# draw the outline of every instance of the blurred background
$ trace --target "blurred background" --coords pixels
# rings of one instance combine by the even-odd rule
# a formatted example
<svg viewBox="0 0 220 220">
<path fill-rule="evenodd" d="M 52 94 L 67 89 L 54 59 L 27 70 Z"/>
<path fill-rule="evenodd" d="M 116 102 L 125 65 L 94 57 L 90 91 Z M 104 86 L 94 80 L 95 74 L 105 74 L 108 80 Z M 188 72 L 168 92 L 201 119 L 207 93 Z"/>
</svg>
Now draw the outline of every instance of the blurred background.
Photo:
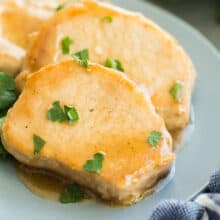
<svg viewBox="0 0 220 220">
<path fill-rule="evenodd" d="M 155 4 L 167 10 L 180 17 L 195 27 L 201 32 L 220 50 L 220 0 L 144 0 Z"/>
</svg>

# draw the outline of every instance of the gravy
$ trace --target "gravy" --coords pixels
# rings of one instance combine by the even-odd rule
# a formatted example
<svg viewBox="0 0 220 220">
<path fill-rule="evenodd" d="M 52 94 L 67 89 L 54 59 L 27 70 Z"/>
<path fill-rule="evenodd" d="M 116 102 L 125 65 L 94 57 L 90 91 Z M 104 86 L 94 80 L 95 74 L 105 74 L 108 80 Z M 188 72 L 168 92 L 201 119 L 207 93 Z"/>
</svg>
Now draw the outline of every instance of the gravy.
<svg viewBox="0 0 220 220">
<path fill-rule="evenodd" d="M 62 178 L 46 172 L 33 168 L 26 167 L 26 166 L 16 162 L 15 165 L 18 176 L 21 181 L 32 193 L 43 198 L 55 201 L 59 201 L 60 194 L 65 191 L 66 187 L 69 183 L 68 181 L 60 179 Z"/>
<path fill-rule="evenodd" d="M 56 175 L 48 171 L 40 170 L 42 169 L 31 168 L 17 162 L 16 163 L 16 168 L 18 176 L 21 181 L 31 192 L 40 197 L 51 200 L 55 201 L 59 201 L 60 194 L 65 191 L 67 185 L 71 184 L 71 182 L 64 178 L 58 175 Z M 187 126 L 182 130 L 175 131 L 171 133 L 173 140 L 174 151 L 177 151 L 183 148 L 184 146 L 189 140 L 194 129 L 193 118 L 191 121 L 188 126 Z M 175 167 L 173 167 L 170 172 L 170 173 L 166 178 L 162 180 L 156 191 L 160 190 L 162 184 L 164 186 L 168 184 L 173 177 L 175 171 Z M 97 199 L 90 191 L 84 190 L 85 198 L 92 198 Z"/>
</svg>

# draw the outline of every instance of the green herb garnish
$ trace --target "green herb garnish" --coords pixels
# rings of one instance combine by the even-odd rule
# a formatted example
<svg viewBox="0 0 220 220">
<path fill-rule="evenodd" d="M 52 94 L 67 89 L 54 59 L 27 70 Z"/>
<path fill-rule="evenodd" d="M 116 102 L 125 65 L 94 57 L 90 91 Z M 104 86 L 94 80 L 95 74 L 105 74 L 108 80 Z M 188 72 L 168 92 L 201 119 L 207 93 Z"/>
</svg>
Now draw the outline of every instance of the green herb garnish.
<svg viewBox="0 0 220 220">
<path fill-rule="evenodd" d="M 84 196 L 83 193 L 78 185 L 74 184 L 70 184 L 72 185 L 67 186 L 66 190 L 60 194 L 60 199 L 59 197 L 60 202 L 65 204 L 69 203 L 73 203 L 78 202 L 82 200 Z"/>
<path fill-rule="evenodd" d="M 16 87 L 15 82 L 12 76 L 6 73 L 2 72 L 0 72 L 0 110 L 4 110 L 10 108 L 14 103 L 16 101 L 15 88 Z"/>
<path fill-rule="evenodd" d="M 76 121 L 79 120 L 79 116 L 77 111 L 73 106 L 69 106 L 65 105 L 64 108 L 64 110 L 61 108 L 60 103 L 61 102 L 57 101 L 53 103 L 53 107 L 50 109 L 49 110 L 47 114 L 48 119 L 54 122 L 59 121 L 57 122 L 61 122 L 70 121 L 68 122 L 72 123 Z"/>
<path fill-rule="evenodd" d="M 73 40 L 68 36 L 62 39 L 64 40 L 61 41 L 62 51 L 63 54 L 69 54 L 70 52 L 70 47 L 72 43 L 73 45 Z"/>
<path fill-rule="evenodd" d="M 64 7 L 65 6 L 61 4 L 57 6 L 56 9 L 57 12 L 63 9 Z"/>
<path fill-rule="evenodd" d="M 183 86 L 181 82 L 176 82 L 172 87 L 170 90 L 170 94 L 176 102 L 177 101 L 182 97 L 182 92 Z"/>
<path fill-rule="evenodd" d="M 101 153 L 96 153 L 93 157 L 93 159 L 91 160 L 87 160 L 83 167 L 86 170 L 90 172 L 100 173 L 102 168 L 102 164 L 104 159 L 104 155 Z"/>
<path fill-rule="evenodd" d="M 43 147 L 46 143 L 42 138 L 36 135 L 33 136 L 34 150 L 34 154 L 38 154 L 42 149 Z"/>
<path fill-rule="evenodd" d="M 61 102 L 57 101 L 53 103 L 53 107 L 50 109 L 49 110 L 47 115 L 48 119 L 54 122 L 56 121 L 61 122 L 63 122 L 67 120 L 66 114 L 65 113 L 62 108 L 61 109 L 60 103 Z"/>
<path fill-rule="evenodd" d="M 154 131 L 153 130 L 148 138 L 148 142 L 152 147 L 156 147 L 157 145 L 160 141 L 162 135 L 161 132 Z"/>
<path fill-rule="evenodd" d="M 64 106 L 65 113 L 70 123 L 74 123 L 74 122 L 79 120 L 79 116 L 77 111 L 74 107 L 70 106 Z"/>
<path fill-rule="evenodd" d="M 89 60 L 88 62 L 89 58 L 89 53 L 88 49 L 84 49 L 84 50 L 79 51 L 71 55 L 74 60 L 81 66 L 87 68 L 89 68 Z"/>
<path fill-rule="evenodd" d="M 111 68 L 117 70 L 122 71 L 120 72 L 124 72 L 124 69 L 120 61 L 116 59 L 115 60 L 111 59 L 108 58 L 105 63 L 105 67 Z"/>
<path fill-rule="evenodd" d="M 73 55 L 72 56 L 72 57 L 79 65 L 88 69 L 89 67 L 89 63 L 87 59 L 85 60 L 80 60 L 77 56 Z"/>
<path fill-rule="evenodd" d="M 84 49 L 80 51 L 79 51 L 74 54 L 76 56 L 81 60 L 85 60 L 85 59 L 89 60 L 89 50 L 88 49 Z"/>
<path fill-rule="evenodd" d="M 104 22 L 112 23 L 113 19 L 112 16 L 104 16 L 101 20 Z"/>
<path fill-rule="evenodd" d="M 6 150 L 5 150 L 3 145 L 1 141 L 1 138 L 0 141 L 0 158 L 4 160 L 6 160 L 8 158 L 8 154 Z"/>
</svg>

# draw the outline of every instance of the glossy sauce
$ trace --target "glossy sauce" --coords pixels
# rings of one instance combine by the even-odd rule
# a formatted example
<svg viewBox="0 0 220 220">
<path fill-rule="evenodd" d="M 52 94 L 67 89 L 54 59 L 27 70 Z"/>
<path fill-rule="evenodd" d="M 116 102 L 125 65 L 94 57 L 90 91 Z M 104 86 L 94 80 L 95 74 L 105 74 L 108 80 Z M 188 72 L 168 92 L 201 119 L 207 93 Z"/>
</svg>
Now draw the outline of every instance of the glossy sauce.
<svg viewBox="0 0 220 220">
<path fill-rule="evenodd" d="M 65 191 L 67 185 L 69 184 L 68 181 L 62 180 L 61 178 L 43 171 L 32 168 L 29 168 L 21 164 L 17 163 L 15 165 L 18 176 L 21 181 L 31 192 L 40 197 L 51 200 L 58 201 L 59 201 L 59 197 L 61 193 Z"/>
<path fill-rule="evenodd" d="M 40 197 L 51 200 L 58 201 L 61 193 L 65 190 L 67 185 L 72 183 L 66 179 L 62 177 L 40 169 L 30 168 L 22 164 L 16 163 L 16 168 L 18 176 L 21 181 L 31 192 Z M 182 130 L 175 131 L 171 133 L 173 138 L 174 147 L 174 151 L 177 151 L 181 149 L 186 145 L 189 140 L 194 129 L 194 122 L 193 124 L 194 118 L 192 113 L 189 125 Z M 162 179 L 154 191 L 159 191 L 167 185 L 172 179 L 175 173 L 175 163 L 170 172 L 166 178 Z M 87 190 L 84 190 L 85 198 L 90 198 L 99 199 L 95 197 L 92 193 Z"/>
</svg>

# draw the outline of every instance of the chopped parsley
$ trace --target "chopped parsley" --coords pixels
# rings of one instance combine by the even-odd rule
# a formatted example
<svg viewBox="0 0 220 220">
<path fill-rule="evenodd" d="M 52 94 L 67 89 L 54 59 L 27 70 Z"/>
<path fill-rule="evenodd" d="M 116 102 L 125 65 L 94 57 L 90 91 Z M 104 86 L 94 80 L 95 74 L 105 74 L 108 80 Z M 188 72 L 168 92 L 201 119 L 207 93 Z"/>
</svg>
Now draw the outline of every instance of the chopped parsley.
<svg viewBox="0 0 220 220">
<path fill-rule="evenodd" d="M 49 109 L 47 116 L 49 120 L 53 121 L 54 122 L 58 121 L 59 122 L 63 122 L 67 120 L 66 114 L 65 113 L 62 108 L 61 109 L 60 103 L 61 102 L 57 101 L 53 103 L 53 107 Z"/>
<path fill-rule="evenodd" d="M 65 105 L 64 108 L 64 110 L 61 108 L 60 103 L 61 102 L 57 101 L 53 103 L 53 107 L 48 110 L 47 117 L 50 120 L 54 122 L 62 122 L 69 121 L 71 124 L 79 120 L 79 116 L 77 111 L 73 106 L 69 106 Z"/>
<path fill-rule="evenodd" d="M 62 39 L 61 43 L 62 49 L 62 53 L 65 54 L 69 54 L 70 52 L 70 47 L 72 43 L 73 45 L 73 40 L 68 36 L 66 36 L 66 37 Z"/>
<path fill-rule="evenodd" d="M 176 82 L 172 87 L 170 90 L 170 94 L 176 102 L 177 101 L 182 97 L 182 92 L 183 86 L 181 82 Z"/>
<path fill-rule="evenodd" d="M 79 51 L 74 54 L 72 54 L 72 58 L 81 66 L 87 68 L 89 68 L 89 61 L 88 63 L 89 57 L 89 53 L 88 49 L 84 49 L 84 50 Z"/>
<path fill-rule="evenodd" d="M 64 107 L 65 113 L 70 123 L 74 123 L 74 122 L 79 120 L 79 116 L 77 111 L 74 107 L 70 106 L 66 106 L 66 104 Z"/>
<path fill-rule="evenodd" d="M 79 51 L 74 54 L 76 56 L 81 60 L 85 60 L 85 59 L 89 60 L 89 50 L 88 49 L 84 49 L 80 51 Z"/>
<path fill-rule="evenodd" d="M 87 70 L 89 67 L 89 63 L 87 59 L 83 60 L 80 60 L 76 55 L 72 55 L 72 58 L 81 66 L 86 68 Z"/>
<path fill-rule="evenodd" d="M 149 137 L 148 138 L 148 142 L 152 147 L 156 147 L 157 145 L 160 141 L 162 135 L 161 132 L 156 131 L 152 131 Z"/>
<path fill-rule="evenodd" d="M 0 72 L 0 110 L 5 110 L 9 108 L 13 105 L 16 100 L 15 90 L 16 84 L 15 86 L 15 81 L 12 76 L 6 73 L 2 72 Z"/>
<path fill-rule="evenodd" d="M 89 160 L 87 160 L 83 167 L 86 170 L 90 172 L 100 173 L 101 171 L 104 158 L 104 154 L 99 152 L 100 153 L 96 153 L 93 157 L 93 159 Z"/>
<path fill-rule="evenodd" d="M 64 5 L 60 4 L 56 7 L 56 10 L 57 12 L 63 9 L 64 7 Z"/>
<path fill-rule="evenodd" d="M 71 203 L 73 203 L 78 202 L 82 200 L 84 196 L 83 193 L 78 185 L 74 184 L 70 184 L 72 185 L 68 185 L 65 191 L 60 194 L 60 196 L 59 201 L 64 204 Z"/>
<path fill-rule="evenodd" d="M 101 20 L 104 22 L 112 23 L 113 19 L 112 16 L 104 16 Z"/>
<path fill-rule="evenodd" d="M 83 60 L 80 60 L 76 55 L 72 55 L 72 58 L 81 66 L 86 68 L 87 70 L 89 67 L 89 63 L 87 59 Z"/>
<path fill-rule="evenodd" d="M 0 139 L 0 158 L 4 160 L 6 160 L 8 158 L 8 154 L 6 150 L 5 150 L 3 145 Z"/>
<path fill-rule="evenodd" d="M 122 71 L 120 72 L 124 72 L 124 69 L 120 61 L 116 59 L 115 60 L 111 59 L 108 58 L 105 63 L 105 67 L 111 68 L 117 70 Z"/>
<path fill-rule="evenodd" d="M 34 154 L 36 154 L 40 153 L 40 152 L 46 143 L 42 138 L 36 135 L 33 136 L 34 150 Z"/>
</svg>

